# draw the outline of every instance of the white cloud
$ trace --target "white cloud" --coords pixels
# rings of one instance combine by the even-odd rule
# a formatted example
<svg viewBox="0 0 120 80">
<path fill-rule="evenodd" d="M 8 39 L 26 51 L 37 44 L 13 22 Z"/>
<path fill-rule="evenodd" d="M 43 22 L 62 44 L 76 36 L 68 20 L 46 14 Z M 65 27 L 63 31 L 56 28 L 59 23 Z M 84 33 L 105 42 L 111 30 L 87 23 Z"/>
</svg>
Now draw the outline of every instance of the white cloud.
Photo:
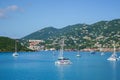
<svg viewBox="0 0 120 80">
<path fill-rule="evenodd" d="M 0 19 L 3 18 L 7 17 L 6 16 L 5 13 L 6 15 L 6 11 L 4 9 L 0 9 Z"/>
<path fill-rule="evenodd" d="M 5 9 L 9 11 L 14 11 L 19 10 L 18 6 L 16 5 L 12 5 L 10 6 L 9 6 Z"/>
<path fill-rule="evenodd" d="M 12 6 L 8 6 L 5 8 L 0 8 L 0 19 L 8 17 L 8 13 L 13 12 L 20 11 L 18 12 L 23 12 L 23 9 L 19 7 L 16 5 L 10 5 Z"/>
<path fill-rule="evenodd" d="M 4 18 L 5 16 L 6 15 L 2 12 L 0 12 L 0 18 Z"/>
</svg>

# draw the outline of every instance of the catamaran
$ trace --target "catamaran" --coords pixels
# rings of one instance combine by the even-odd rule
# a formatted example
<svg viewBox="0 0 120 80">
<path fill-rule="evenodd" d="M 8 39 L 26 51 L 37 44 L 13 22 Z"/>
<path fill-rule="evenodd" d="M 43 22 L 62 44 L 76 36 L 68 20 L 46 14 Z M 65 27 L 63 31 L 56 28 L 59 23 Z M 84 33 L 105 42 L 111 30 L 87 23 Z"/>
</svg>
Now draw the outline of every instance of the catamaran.
<svg viewBox="0 0 120 80">
<path fill-rule="evenodd" d="M 64 43 L 64 39 L 62 39 L 61 42 L 61 47 L 59 56 L 57 61 L 55 61 L 55 64 L 63 65 L 66 64 L 64 65 L 68 64 L 71 64 L 72 62 L 68 59 L 70 58 L 67 58 L 63 57 L 63 51 Z"/>
<path fill-rule="evenodd" d="M 119 58 L 117 58 L 116 49 L 114 44 L 114 50 L 113 54 L 106 60 L 115 61 L 119 60 Z"/>
<path fill-rule="evenodd" d="M 17 44 L 15 40 L 15 52 L 11 55 L 15 57 L 19 56 L 19 54 L 17 52 Z"/>
</svg>

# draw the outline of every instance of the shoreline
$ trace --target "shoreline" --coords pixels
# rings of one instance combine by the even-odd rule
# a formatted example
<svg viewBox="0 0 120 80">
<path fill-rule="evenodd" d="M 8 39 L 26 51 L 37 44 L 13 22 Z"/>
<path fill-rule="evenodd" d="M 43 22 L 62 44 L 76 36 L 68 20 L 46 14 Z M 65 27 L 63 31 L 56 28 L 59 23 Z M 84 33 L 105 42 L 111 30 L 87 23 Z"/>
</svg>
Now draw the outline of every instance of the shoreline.
<svg viewBox="0 0 120 80">
<path fill-rule="evenodd" d="M 80 51 L 87 52 L 91 51 L 101 52 L 113 52 L 115 50 L 112 48 L 102 48 L 102 50 L 100 51 L 100 49 L 96 48 L 84 48 L 86 49 L 81 49 Z M 17 51 L 20 52 L 33 52 L 46 51 L 46 50 L 41 50 L 37 51 Z M 15 51 L 0 51 L 0 53 L 13 53 Z M 79 51 L 77 49 L 66 49 L 63 51 Z M 120 48 L 116 48 L 116 52 L 120 52 Z M 47 50 L 48 51 L 60 51 L 58 50 Z"/>
</svg>

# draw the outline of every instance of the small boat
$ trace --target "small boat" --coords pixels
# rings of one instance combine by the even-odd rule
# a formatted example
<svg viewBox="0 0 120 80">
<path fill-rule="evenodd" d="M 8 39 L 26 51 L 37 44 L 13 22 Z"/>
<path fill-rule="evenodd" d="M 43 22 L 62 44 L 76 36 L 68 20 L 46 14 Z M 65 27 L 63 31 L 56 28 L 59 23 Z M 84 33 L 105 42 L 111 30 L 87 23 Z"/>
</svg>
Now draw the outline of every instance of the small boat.
<svg viewBox="0 0 120 80">
<path fill-rule="evenodd" d="M 16 57 L 20 55 L 16 52 L 14 53 L 13 54 L 14 57 Z"/>
<path fill-rule="evenodd" d="M 64 39 L 62 39 L 61 43 L 61 47 L 59 56 L 57 61 L 55 61 L 55 64 L 61 65 L 65 65 L 70 64 L 72 63 L 69 58 L 64 58 L 63 55 L 63 51 L 64 43 Z"/>
<path fill-rule="evenodd" d="M 80 57 L 80 55 L 78 54 L 75 56 Z"/>
<path fill-rule="evenodd" d="M 90 51 L 90 54 L 95 54 L 95 51 Z"/>
<path fill-rule="evenodd" d="M 106 54 L 103 52 L 103 48 L 100 47 L 100 50 L 101 54 L 100 55 L 102 56 Z"/>
<path fill-rule="evenodd" d="M 95 51 L 90 49 L 89 50 L 90 54 L 95 54 Z"/>
<path fill-rule="evenodd" d="M 118 61 L 119 59 L 118 57 L 117 59 L 116 49 L 114 44 L 114 50 L 113 54 L 106 60 L 114 61 Z"/>
<path fill-rule="evenodd" d="M 80 52 L 78 51 L 76 56 L 79 57 L 80 57 Z"/>
<path fill-rule="evenodd" d="M 114 53 L 106 60 L 114 61 L 118 61 L 120 59 L 116 57 L 118 56 Z"/>
<path fill-rule="evenodd" d="M 14 57 L 20 56 L 19 55 L 17 52 L 17 44 L 15 40 L 15 52 L 11 55 Z"/>
<path fill-rule="evenodd" d="M 105 55 L 105 53 L 103 52 L 101 52 L 101 56 Z"/>
</svg>

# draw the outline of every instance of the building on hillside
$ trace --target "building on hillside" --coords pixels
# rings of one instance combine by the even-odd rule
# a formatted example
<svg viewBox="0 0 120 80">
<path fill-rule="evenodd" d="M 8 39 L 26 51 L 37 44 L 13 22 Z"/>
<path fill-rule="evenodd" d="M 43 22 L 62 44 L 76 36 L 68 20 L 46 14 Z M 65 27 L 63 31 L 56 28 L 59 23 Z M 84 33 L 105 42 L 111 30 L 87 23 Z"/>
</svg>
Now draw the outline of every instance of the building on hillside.
<svg viewBox="0 0 120 80">
<path fill-rule="evenodd" d="M 42 40 L 29 40 L 29 47 L 28 48 L 36 51 L 41 50 L 43 50 L 44 46 L 40 46 L 40 42 L 41 43 L 45 42 Z"/>
</svg>

